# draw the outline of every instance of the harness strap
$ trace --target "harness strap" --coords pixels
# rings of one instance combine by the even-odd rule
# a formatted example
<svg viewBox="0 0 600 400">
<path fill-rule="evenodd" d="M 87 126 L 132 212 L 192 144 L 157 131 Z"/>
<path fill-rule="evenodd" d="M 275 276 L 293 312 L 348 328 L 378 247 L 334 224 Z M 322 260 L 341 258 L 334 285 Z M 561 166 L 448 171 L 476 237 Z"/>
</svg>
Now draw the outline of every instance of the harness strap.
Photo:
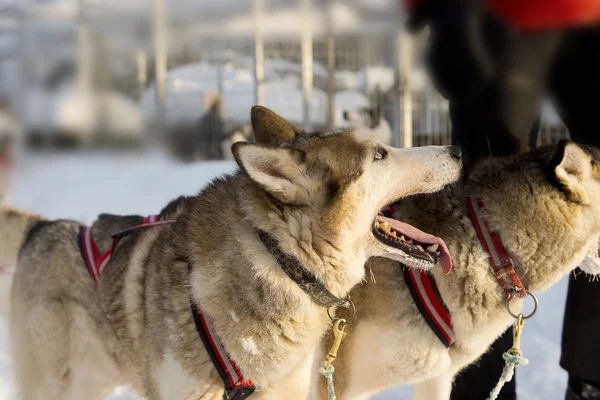
<svg viewBox="0 0 600 400">
<path fill-rule="evenodd" d="M 258 230 L 258 236 L 269 252 L 270 254 L 274 256 L 279 266 L 289 278 L 293 280 L 311 299 L 316 304 L 325 308 L 329 308 L 349 304 L 348 298 L 339 298 L 330 292 L 323 283 L 294 256 L 286 253 L 280 248 L 277 239 L 265 231 Z"/>
<path fill-rule="evenodd" d="M 214 331 L 214 327 L 211 320 L 203 314 L 201 308 L 190 298 L 191 309 L 196 329 L 215 368 L 223 381 L 225 389 L 223 397 L 224 400 L 242 400 L 247 398 L 255 391 L 255 387 L 250 380 L 245 380 L 236 363 L 231 359 Z"/>
<path fill-rule="evenodd" d="M 93 280 L 97 284 L 100 277 L 104 271 L 117 245 L 122 238 L 136 231 L 141 229 L 158 225 L 169 224 L 175 222 L 175 219 L 159 220 L 159 215 L 152 215 L 144 218 L 143 223 L 116 234 L 111 237 L 113 239 L 111 248 L 101 255 L 93 238 L 91 227 L 83 227 L 80 232 L 79 237 L 79 244 L 83 257 Z"/>
<path fill-rule="evenodd" d="M 456 339 L 449 311 L 440 295 L 435 282 L 429 274 L 422 270 L 415 269 L 402 265 L 406 283 L 410 291 L 412 297 L 424 319 L 442 343 L 448 348 L 454 344 Z"/>
<path fill-rule="evenodd" d="M 513 262 L 508 255 L 497 233 L 491 230 L 488 222 L 482 215 L 483 204 L 481 200 L 475 201 L 467 197 L 467 205 L 473 222 L 480 240 L 489 257 L 490 267 L 510 302 L 518 298 L 523 298 L 528 295 L 527 290 L 515 270 Z"/>
<path fill-rule="evenodd" d="M 214 330 L 212 322 L 190 298 L 191 309 L 196 328 L 205 348 L 211 359 L 215 368 L 221 377 L 225 388 L 223 400 L 245 400 L 256 390 L 251 381 L 245 380 L 236 364 L 228 355 Z M 159 225 L 174 223 L 175 219 L 160 220 L 158 215 L 153 215 L 144 218 L 143 223 L 116 234 L 112 236 L 112 247 L 101 255 L 93 238 L 91 227 L 82 227 L 79 236 L 79 246 L 91 276 L 96 284 L 108 264 L 117 245 L 122 238 L 141 229 Z"/>
</svg>

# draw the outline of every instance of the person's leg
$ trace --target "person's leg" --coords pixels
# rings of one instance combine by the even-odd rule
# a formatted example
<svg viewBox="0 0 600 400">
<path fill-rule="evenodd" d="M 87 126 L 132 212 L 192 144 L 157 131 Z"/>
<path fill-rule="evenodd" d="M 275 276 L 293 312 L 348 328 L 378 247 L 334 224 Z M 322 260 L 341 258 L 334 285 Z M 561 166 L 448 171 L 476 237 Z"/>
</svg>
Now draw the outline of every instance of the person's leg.
<svg viewBox="0 0 600 400">
<path fill-rule="evenodd" d="M 496 385 L 504 367 L 504 362 L 502 355 L 506 350 L 512 347 L 513 342 L 512 327 L 495 341 L 490 350 L 486 353 L 475 363 L 471 365 L 464 370 L 456 377 L 451 397 L 451 400 L 479 400 L 486 399 L 495 385 Z M 498 399 L 507 400 L 513 400 L 517 398 L 516 393 L 516 373 L 512 380 L 506 383 L 499 394 Z"/>
<path fill-rule="evenodd" d="M 559 112 L 570 132 L 571 138 L 575 141 L 600 147 L 600 120 L 597 115 L 600 105 L 600 26 L 571 32 L 565 36 L 565 41 L 550 77 L 550 87 Z M 600 314 L 598 310 L 600 306 L 600 280 L 593 281 L 580 271 L 576 271 L 577 276 L 570 276 L 568 293 L 563 326 L 561 365 L 569 374 L 569 383 L 566 396 L 566 400 L 600 400 Z"/>
<path fill-rule="evenodd" d="M 552 32 L 545 35 L 511 35 L 509 44 L 502 51 L 501 57 L 496 64 L 496 79 L 490 87 L 479 96 L 466 101 L 464 97 L 451 101 L 451 115 L 453 126 L 453 136 L 465 151 L 466 163 L 472 163 L 481 158 L 490 155 L 500 156 L 524 152 L 531 144 L 531 132 L 536 129 L 540 102 L 544 88 L 549 61 L 553 58 L 556 47 L 557 35 Z M 457 377 L 452 394 L 452 400 L 465 400 L 486 398 L 499 379 L 504 365 L 502 354 L 512 346 L 512 330 L 509 329 L 492 345 L 492 349 L 481 358 L 476 364 L 469 367 Z M 506 383 L 498 398 L 503 399 L 516 399 L 516 377 L 510 382 Z"/>
<path fill-rule="evenodd" d="M 569 373 L 569 382 L 566 394 L 566 400 L 600 400 L 600 340 L 600 317 L 598 311 L 600 304 L 598 297 L 600 289 L 600 281 L 591 282 L 582 272 L 578 271 L 578 276 L 571 275 L 564 318 L 561 355 L 560 365 Z"/>
<path fill-rule="evenodd" d="M 524 151 L 528 147 L 536 147 L 530 142 L 532 126 L 540 113 L 540 101 L 546 89 L 547 78 L 551 64 L 556 55 L 562 36 L 560 32 L 550 32 L 520 33 L 512 32 L 507 38 L 506 49 L 499 72 L 499 109 L 500 119 L 505 123 L 508 130 L 516 139 L 522 143 Z"/>
</svg>

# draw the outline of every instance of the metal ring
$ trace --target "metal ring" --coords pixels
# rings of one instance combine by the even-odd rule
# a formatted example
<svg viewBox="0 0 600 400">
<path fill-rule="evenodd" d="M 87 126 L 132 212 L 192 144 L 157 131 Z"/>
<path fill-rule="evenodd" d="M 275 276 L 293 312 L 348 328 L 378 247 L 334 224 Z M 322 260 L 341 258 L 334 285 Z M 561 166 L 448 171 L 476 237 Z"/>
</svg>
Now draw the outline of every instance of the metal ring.
<svg viewBox="0 0 600 400">
<path fill-rule="evenodd" d="M 350 308 L 351 310 L 351 315 L 349 319 L 346 319 L 346 321 L 345 325 L 349 324 L 354 320 L 356 311 L 355 306 L 350 297 L 348 297 L 346 303 L 342 304 L 341 306 L 346 308 Z M 331 313 L 331 309 L 335 307 L 331 307 L 327 309 L 327 313 L 332 322 L 336 320 L 340 318 L 333 317 Z"/>
<path fill-rule="evenodd" d="M 529 315 L 521 317 L 525 320 L 530 318 L 537 313 L 539 303 L 537 298 L 534 294 L 527 290 L 528 295 L 532 297 L 534 301 L 534 309 Z M 510 306 L 510 301 L 507 297 L 506 306 L 506 308 L 508 312 L 513 318 L 518 319 L 518 315 L 516 315 L 511 311 Z"/>
</svg>

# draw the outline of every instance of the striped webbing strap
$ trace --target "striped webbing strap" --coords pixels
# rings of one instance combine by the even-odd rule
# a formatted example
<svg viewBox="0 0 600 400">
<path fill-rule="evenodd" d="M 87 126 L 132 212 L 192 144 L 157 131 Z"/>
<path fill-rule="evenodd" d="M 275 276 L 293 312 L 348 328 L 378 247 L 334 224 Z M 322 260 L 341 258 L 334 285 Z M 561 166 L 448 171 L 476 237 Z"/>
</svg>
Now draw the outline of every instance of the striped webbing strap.
<svg viewBox="0 0 600 400">
<path fill-rule="evenodd" d="M 153 215 L 145 217 L 142 224 L 133 227 L 112 236 L 113 241 L 111 248 L 102 254 L 100 254 L 97 246 L 93 238 L 91 227 L 83 227 L 80 233 L 79 242 L 83 257 L 93 280 L 96 284 L 104 271 L 119 241 L 124 237 L 138 230 L 149 227 L 173 223 L 176 219 L 170 219 L 160 220 L 158 215 Z"/>
<path fill-rule="evenodd" d="M 467 198 L 467 205 L 479 238 L 485 250 L 488 254 L 490 267 L 498 282 L 503 289 L 507 297 L 511 301 L 520 298 L 526 297 L 528 293 L 524 285 L 518 275 L 511 259 L 508 255 L 497 233 L 490 229 L 489 223 L 482 214 L 483 204 L 482 200 L 474 201 L 470 198 Z"/>
<path fill-rule="evenodd" d="M 403 265 L 405 281 L 416 304 L 421 314 L 429 326 L 440 340 L 447 348 L 451 346 L 455 343 L 456 339 L 451 319 L 450 314 L 437 289 L 435 282 L 427 272 L 420 269 L 414 269 Z"/>
</svg>

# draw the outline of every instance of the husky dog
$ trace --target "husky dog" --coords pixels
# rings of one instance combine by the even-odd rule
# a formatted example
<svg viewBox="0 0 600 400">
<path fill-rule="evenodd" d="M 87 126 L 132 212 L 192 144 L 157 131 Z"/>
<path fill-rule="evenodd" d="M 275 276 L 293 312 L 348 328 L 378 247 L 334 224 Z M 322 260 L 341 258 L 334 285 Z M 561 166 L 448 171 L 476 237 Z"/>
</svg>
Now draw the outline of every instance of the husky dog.
<svg viewBox="0 0 600 400">
<path fill-rule="evenodd" d="M 340 399 L 366 399 L 382 389 L 397 385 L 416 384 L 415 397 L 420 400 L 449 400 L 453 377 L 465 367 L 479 358 L 496 338 L 515 321 L 506 310 L 506 296 L 490 269 L 488 255 L 480 242 L 467 208 L 466 197 L 482 199 L 483 211 L 491 229 L 498 234 L 525 286 L 533 292 L 546 290 L 580 264 L 591 247 L 597 255 L 597 240 L 600 235 L 600 152 L 565 141 L 556 146 L 542 147 L 520 156 L 485 160 L 477 165 L 462 184 L 454 185 L 439 193 L 403 200 L 393 206 L 396 215 L 404 221 L 437 234 L 447 243 L 454 262 L 454 269 L 447 276 L 434 269 L 432 275 L 451 316 L 456 338 L 455 344 L 447 350 L 421 316 L 405 282 L 401 264 L 379 258 L 367 262 L 377 281 L 357 286 L 350 294 L 358 306 L 355 322 L 349 327 L 350 333 L 342 345 L 336 364 L 336 388 Z M 511 302 L 513 313 L 519 313 L 523 300 Z M 331 342 L 325 339 L 323 352 Z M 325 383 L 318 381 L 322 391 Z"/>
<path fill-rule="evenodd" d="M 254 107 L 251 116 L 257 143 L 238 143 L 232 147 L 240 171 L 212 182 L 197 196 L 177 200 L 161 212 L 160 220 L 176 217 L 176 222 L 137 231 L 121 240 L 96 286 L 92 281 L 78 247 L 77 236 L 83 226 L 73 221 L 40 221 L 34 224 L 28 215 L 16 216 L 14 211 L 0 211 L 0 244 L 10 235 L 15 238 L 3 252 L 19 259 L 12 284 L 10 322 L 16 376 L 22 399 L 100 399 L 117 385 L 128 384 L 148 399 L 222 399 L 223 385 L 198 335 L 191 308 L 197 306 L 210 321 L 224 348 L 246 379 L 252 380 L 257 390 L 253 398 L 301 398 L 306 394 L 266 389 L 282 379 L 291 387 L 310 378 L 311 357 L 330 321 L 325 308 L 318 304 L 310 291 L 287 275 L 278 259 L 285 254 L 332 295 L 343 300 L 353 286 L 363 279 L 365 261 L 372 256 L 388 256 L 414 267 L 432 269 L 438 262 L 446 274 L 452 265 L 446 248 L 439 238 L 426 234 L 425 244 L 438 244 L 436 251 L 403 243 L 375 228 L 385 221 L 377 216 L 381 208 L 409 195 L 436 191 L 459 178 L 461 167 L 460 152 L 454 147 L 434 147 L 402 150 L 388 147 L 371 137 L 356 131 L 343 131 L 326 134 L 300 132 L 268 109 Z M 92 228 L 93 236 L 101 252 L 107 250 L 114 225 L 105 216 Z M 271 238 L 268 245 L 263 239 L 264 234 Z"/>
</svg>

